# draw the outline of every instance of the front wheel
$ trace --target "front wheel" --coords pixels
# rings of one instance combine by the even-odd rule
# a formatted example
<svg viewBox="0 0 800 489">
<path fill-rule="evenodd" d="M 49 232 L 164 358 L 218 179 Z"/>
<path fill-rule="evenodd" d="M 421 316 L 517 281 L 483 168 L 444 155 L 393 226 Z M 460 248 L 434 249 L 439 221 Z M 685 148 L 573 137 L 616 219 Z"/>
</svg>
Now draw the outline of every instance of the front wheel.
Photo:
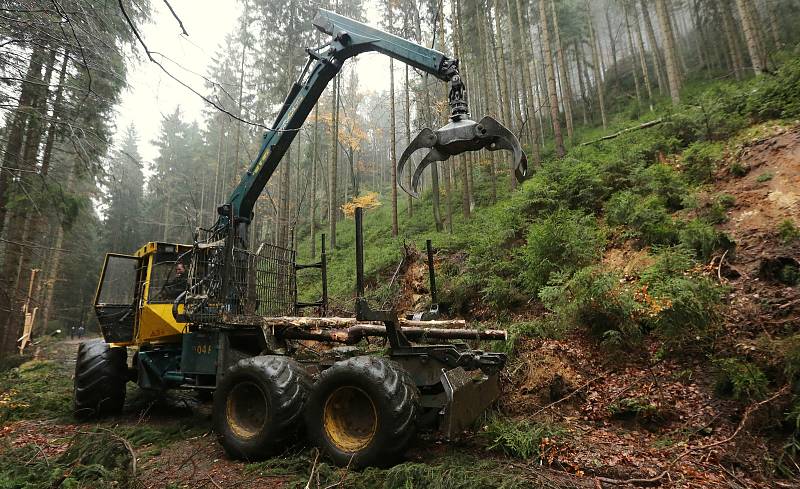
<svg viewBox="0 0 800 489">
<path fill-rule="evenodd" d="M 384 358 L 368 356 L 361 356 L 338 362 L 323 372 L 314 387 L 307 403 L 304 416 L 309 436 L 312 442 L 322 449 L 333 462 L 341 466 L 360 467 L 378 465 L 390 465 L 401 457 L 416 434 L 417 415 L 419 411 L 419 393 L 409 374 L 396 363 Z"/>
<path fill-rule="evenodd" d="M 74 396 L 73 411 L 76 418 L 81 419 L 117 414 L 121 411 L 124 405 L 128 375 L 127 362 L 127 352 L 125 347 L 112 347 L 101 340 L 93 340 L 79 344 L 75 368 L 74 385 Z"/>
<path fill-rule="evenodd" d="M 214 395 L 213 424 L 219 441 L 230 456 L 241 460 L 253 460 L 262 459 L 283 449 L 297 431 L 300 417 L 311 383 L 309 375 L 301 365 L 292 359 L 281 356 L 259 356 L 242 360 L 232 367 L 221 381 Z"/>
</svg>

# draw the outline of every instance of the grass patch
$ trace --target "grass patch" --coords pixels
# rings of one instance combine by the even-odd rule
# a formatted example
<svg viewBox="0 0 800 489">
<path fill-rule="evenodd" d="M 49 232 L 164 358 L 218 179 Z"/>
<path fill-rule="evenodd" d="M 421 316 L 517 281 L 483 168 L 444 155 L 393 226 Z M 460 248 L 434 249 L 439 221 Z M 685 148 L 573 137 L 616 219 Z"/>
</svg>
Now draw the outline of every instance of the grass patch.
<svg viewBox="0 0 800 489">
<path fill-rule="evenodd" d="M 544 458 L 544 451 L 553 439 L 563 434 L 564 430 L 558 426 L 527 421 L 515 421 L 495 415 L 486 425 L 483 434 L 488 442 L 487 449 L 501 452 L 508 456 L 521 459 Z"/>
<path fill-rule="evenodd" d="M 128 487 L 133 484 L 131 469 L 131 453 L 119 437 L 106 430 L 98 429 L 90 432 L 76 434 L 70 441 L 67 450 L 57 458 L 48 460 L 42 454 L 39 447 L 32 444 L 16 448 L 0 445 L 0 489 L 36 489 L 48 487 L 79 488 L 91 489 Z"/>
<path fill-rule="evenodd" d="M 753 363 L 734 358 L 726 358 L 713 361 L 716 371 L 716 380 L 715 387 L 718 394 L 722 396 L 729 397 L 739 400 L 760 399 L 764 397 L 768 390 L 768 382 L 765 374 L 758 366 Z"/>
<path fill-rule="evenodd" d="M 788 245 L 800 239 L 800 230 L 794 223 L 791 219 L 784 219 L 779 225 L 777 230 L 779 238 L 782 244 Z"/>
<path fill-rule="evenodd" d="M 443 456 L 436 456 L 427 463 L 406 462 L 387 469 L 369 468 L 359 471 L 350 471 L 332 466 L 322 458 L 314 465 L 315 453 L 312 449 L 307 451 L 293 452 L 261 462 L 247 465 L 246 471 L 254 475 L 284 477 L 290 479 L 285 487 L 293 489 L 303 489 L 309 479 L 311 466 L 315 467 L 314 485 L 318 476 L 321 488 L 336 485 L 353 489 L 518 489 L 531 487 L 537 478 L 535 474 L 521 473 L 498 461 L 461 454 L 447 454 Z"/>
<path fill-rule="evenodd" d="M 760 174 L 756 179 L 757 182 L 762 183 L 768 182 L 774 178 L 774 174 L 771 172 L 767 172 Z"/>
<path fill-rule="evenodd" d="M 23 419 L 48 419 L 65 417 L 71 415 L 72 405 L 72 384 L 69 376 L 62 365 L 52 361 L 40 360 L 32 360 L 0 374 L 0 423 Z"/>
</svg>

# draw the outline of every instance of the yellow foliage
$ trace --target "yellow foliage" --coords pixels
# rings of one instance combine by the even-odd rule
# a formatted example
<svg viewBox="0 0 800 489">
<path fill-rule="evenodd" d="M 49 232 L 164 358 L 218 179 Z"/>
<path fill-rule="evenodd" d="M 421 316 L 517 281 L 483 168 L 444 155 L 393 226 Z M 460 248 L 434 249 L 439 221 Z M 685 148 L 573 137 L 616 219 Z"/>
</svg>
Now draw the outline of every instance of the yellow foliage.
<svg viewBox="0 0 800 489">
<path fill-rule="evenodd" d="M 361 142 L 367 138 L 367 134 L 355 119 L 340 113 L 338 124 L 338 141 L 344 146 L 354 151 L 360 149 Z M 326 132 L 330 134 L 333 123 L 333 118 L 331 113 L 327 112 L 319 113 L 319 118 L 318 122 L 326 126 Z"/>
<path fill-rule="evenodd" d="M 352 200 L 342 205 L 341 208 L 347 218 L 353 218 L 355 213 L 355 209 L 359 207 L 366 209 L 372 209 L 380 206 L 382 204 L 379 200 L 377 192 L 368 192 L 361 196 L 354 197 Z"/>
</svg>

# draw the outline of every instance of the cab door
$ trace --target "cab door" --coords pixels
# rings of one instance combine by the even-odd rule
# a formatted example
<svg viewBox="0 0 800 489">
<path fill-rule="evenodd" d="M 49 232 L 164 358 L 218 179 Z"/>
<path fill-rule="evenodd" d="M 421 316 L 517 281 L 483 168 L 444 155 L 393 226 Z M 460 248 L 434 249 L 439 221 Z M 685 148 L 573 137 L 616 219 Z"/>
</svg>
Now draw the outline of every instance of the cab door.
<svg viewBox="0 0 800 489">
<path fill-rule="evenodd" d="M 101 328 L 105 341 L 109 343 L 129 343 L 133 341 L 136 322 L 137 290 L 137 280 L 141 265 L 140 259 L 133 256 L 110 253 L 106 255 L 94 302 L 95 313 Z"/>
</svg>

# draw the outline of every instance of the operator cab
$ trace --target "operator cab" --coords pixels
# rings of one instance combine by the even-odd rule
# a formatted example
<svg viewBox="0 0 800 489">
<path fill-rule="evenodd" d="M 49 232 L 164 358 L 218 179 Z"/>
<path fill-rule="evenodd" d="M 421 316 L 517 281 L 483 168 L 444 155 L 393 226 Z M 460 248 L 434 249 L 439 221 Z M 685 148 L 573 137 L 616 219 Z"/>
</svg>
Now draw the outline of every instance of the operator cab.
<svg viewBox="0 0 800 489">
<path fill-rule="evenodd" d="M 172 314 L 172 304 L 175 298 L 186 289 L 188 252 L 193 248 L 189 245 L 151 242 L 141 248 L 133 255 L 110 253 L 106 255 L 94 302 L 95 311 L 105 341 L 119 346 L 150 342 L 154 343 L 167 342 L 183 332 L 185 324 L 177 322 Z"/>
</svg>

